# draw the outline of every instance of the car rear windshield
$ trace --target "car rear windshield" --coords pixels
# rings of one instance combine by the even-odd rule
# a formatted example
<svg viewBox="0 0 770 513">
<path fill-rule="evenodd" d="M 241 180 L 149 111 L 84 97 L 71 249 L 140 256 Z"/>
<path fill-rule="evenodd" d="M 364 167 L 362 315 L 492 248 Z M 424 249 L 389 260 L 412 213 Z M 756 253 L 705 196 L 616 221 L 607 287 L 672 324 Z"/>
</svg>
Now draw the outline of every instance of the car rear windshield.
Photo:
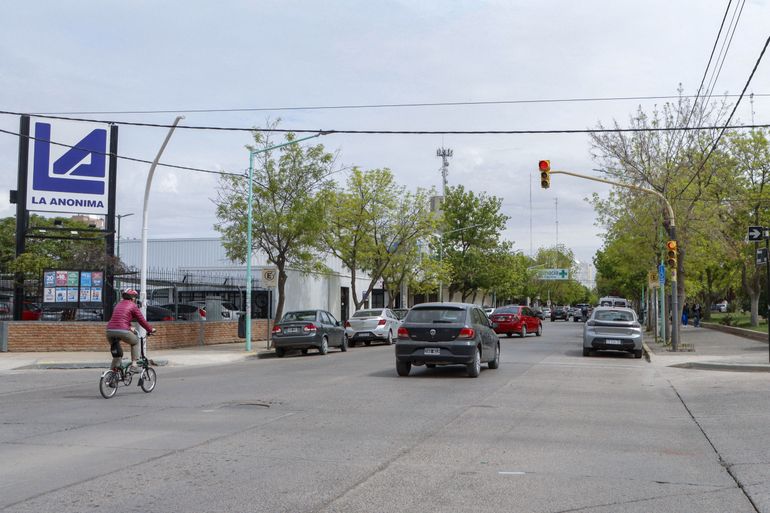
<svg viewBox="0 0 770 513">
<path fill-rule="evenodd" d="M 493 313 L 496 314 L 515 314 L 519 313 L 519 307 L 514 306 L 516 307 L 501 307 L 496 309 Z"/>
<path fill-rule="evenodd" d="M 357 318 L 374 317 L 380 316 L 382 312 L 382 310 L 363 310 L 356 312 L 353 316 L 353 318 Z"/>
<path fill-rule="evenodd" d="M 306 321 L 316 321 L 316 311 L 298 311 L 296 312 L 289 312 L 284 315 L 281 322 Z"/>
<path fill-rule="evenodd" d="M 232 303 L 227 302 L 223 302 L 222 305 L 222 307 L 228 310 L 237 310 L 237 307 Z"/>
<path fill-rule="evenodd" d="M 466 310 L 459 308 L 436 307 L 438 308 L 422 308 L 410 310 L 404 322 L 413 323 L 460 323 L 465 321 Z"/>
<path fill-rule="evenodd" d="M 634 320 L 632 312 L 611 310 L 605 311 L 597 311 L 595 314 L 595 319 L 601 321 L 629 322 Z"/>
</svg>

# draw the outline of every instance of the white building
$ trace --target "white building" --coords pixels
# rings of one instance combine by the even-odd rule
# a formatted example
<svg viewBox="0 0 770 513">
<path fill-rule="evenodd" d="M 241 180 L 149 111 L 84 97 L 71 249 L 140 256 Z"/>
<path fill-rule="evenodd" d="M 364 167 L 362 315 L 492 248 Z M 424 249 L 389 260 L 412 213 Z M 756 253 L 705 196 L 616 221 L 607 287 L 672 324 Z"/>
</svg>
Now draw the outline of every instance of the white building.
<svg viewBox="0 0 770 513">
<path fill-rule="evenodd" d="M 219 237 L 208 238 L 148 239 L 148 269 L 171 270 L 182 272 L 215 274 L 236 278 L 239 283 L 245 284 L 246 265 L 229 260 Z M 351 273 L 336 257 L 328 256 L 325 265 L 332 271 L 328 274 L 316 273 L 305 274 L 295 270 L 289 270 L 285 291 L 284 312 L 293 310 L 317 308 L 326 309 L 341 320 L 345 320 L 355 311 L 351 288 Z M 254 289 L 270 290 L 273 298 L 277 298 L 277 285 L 264 286 L 262 270 L 274 268 L 261 252 L 254 252 L 252 259 L 252 285 Z M 127 265 L 138 269 L 141 264 L 141 239 L 122 239 L 120 243 L 122 261 Z M 387 306 L 388 302 L 387 292 L 379 288 L 375 288 L 365 304 L 371 307 Z M 370 284 L 368 274 L 357 272 L 356 291 L 361 297 Z M 274 317 L 276 304 L 273 300 L 269 317 Z M 152 285 L 148 280 L 148 292 Z"/>
</svg>

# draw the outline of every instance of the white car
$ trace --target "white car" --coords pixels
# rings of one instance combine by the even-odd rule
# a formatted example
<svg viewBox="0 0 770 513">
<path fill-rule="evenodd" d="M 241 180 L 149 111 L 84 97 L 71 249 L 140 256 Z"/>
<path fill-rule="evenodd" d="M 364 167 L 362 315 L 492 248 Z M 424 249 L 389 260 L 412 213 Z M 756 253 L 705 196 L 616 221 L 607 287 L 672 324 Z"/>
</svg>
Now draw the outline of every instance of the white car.
<svg viewBox="0 0 770 513">
<path fill-rule="evenodd" d="M 372 341 L 380 341 L 389 345 L 393 344 L 398 335 L 398 329 L 401 324 L 401 322 L 393 312 L 387 308 L 359 310 L 345 323 L 345 336 L 347 337 L 349 346 L 354 347 L 359 342 L 363 342 L 366 346 L 370 345 Z"/>
</svg>

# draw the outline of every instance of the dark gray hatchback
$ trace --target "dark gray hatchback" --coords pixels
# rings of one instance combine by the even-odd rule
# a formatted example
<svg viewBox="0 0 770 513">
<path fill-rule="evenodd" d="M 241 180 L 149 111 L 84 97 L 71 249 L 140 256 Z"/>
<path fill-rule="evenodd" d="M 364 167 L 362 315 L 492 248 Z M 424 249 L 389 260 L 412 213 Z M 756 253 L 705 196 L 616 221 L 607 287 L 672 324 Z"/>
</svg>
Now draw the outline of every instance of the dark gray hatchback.
<svg viewBox="0 0 770 513">
<path fill-rule="evenodd" d="M 465 303 L 426 303 L 417 305 L 410 310 L 398 331 L 398 338 L 395 345 L 396 369 L 399 376 L 408 376 L 412 365 L 432 367 L 439 365 L 465 365 L 469 376 L 476 377 L 480 374 L 482 362 L 486 362 L 491 370 L 498 368 L 500 360 L 500 343 L 493 324 L 479 306 Z"/>
</svg>

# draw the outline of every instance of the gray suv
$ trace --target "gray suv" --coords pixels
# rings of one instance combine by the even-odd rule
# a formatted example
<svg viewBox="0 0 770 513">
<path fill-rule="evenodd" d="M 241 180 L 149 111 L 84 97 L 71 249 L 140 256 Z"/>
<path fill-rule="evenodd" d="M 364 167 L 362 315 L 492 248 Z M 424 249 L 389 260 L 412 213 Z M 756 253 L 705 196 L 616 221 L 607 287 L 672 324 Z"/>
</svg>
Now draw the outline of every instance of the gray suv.
<svg viewBox="0 0 770 513">
<path fill-rule="evenodd" d="M 438 365 L 465 365 L 469 377 L 479 377 L 482 362 L 486 362 L 490 369 L 498 368 L 500 360 L 500 344 L 498 336 L 494 331 L 495 324 L 490 321 L 482 309 L 476 305 L 460 303 L 427 303 L 417 305 L 410 310 L 398 330 L 398 338 L 395 345 L 396 369 L 399 376 L 408 376 L 413 365 L 431 367 Z"/>
</svg>

